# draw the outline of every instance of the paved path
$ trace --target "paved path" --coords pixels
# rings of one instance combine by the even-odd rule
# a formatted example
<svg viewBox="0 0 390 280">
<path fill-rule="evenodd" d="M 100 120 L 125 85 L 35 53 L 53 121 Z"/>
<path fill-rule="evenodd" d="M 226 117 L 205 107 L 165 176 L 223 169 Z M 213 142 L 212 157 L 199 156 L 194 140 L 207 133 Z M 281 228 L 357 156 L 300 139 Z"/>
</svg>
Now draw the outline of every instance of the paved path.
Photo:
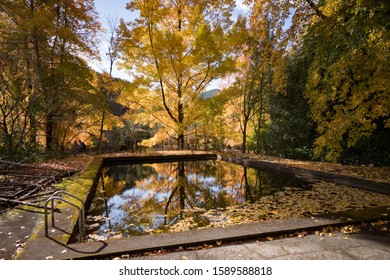
<svg viewBox="0 0 390 280">
<path fill-rule="evenodd" d="M 136 259 L 209 259 L 217 260 L 222 259 L 359 259 L 381 259 L 390 260 L 390 231 L 385 232 L 374 229 L 370 230 L 366 229 L 360 232 L 352 234 L 335 233 L 331 236 L 321 236 L 314 234 L 307 235 L 302 238 L 296 237 L 257 242 L 257 236 L 262 236 L 262 240 L 267 236 L 276 235 L 281 233 L 315 229 L 327 225 L 337 225 L 354 222 L 359 224 L 361 220 L 358 215 L 353 219 L 349 218 L 345 221 L 321 217 L 314 218 L 304 217 L 233 226 L 203 230 L 199 230 L 174 234 L 166 234 L 150 236 L 143 236 L 98 242 L 86 242 L 67 245 L 63 245 L 60 237 L 51 232 L 52 239 L 45 238 L 42 226 L 19 255 L 19 259 L 49 259 L 90 258 L 101 258 L 114 253 L 119 256 L 144 249 L 152 251 L 162 247 L 167 248 L 177 248 L 184 243 L 183 247 L 203 245 L 202 240 L 206 241 L 213 246 L 206 250 L 187 251 L 174 249 L 169 254 L 163 253 L 141 257 L 132 257 Z M 42 223 L 41 214 L 21 211 L 13 211 L 11 215 L 1 217 L 0 224 L 0 259 L 13 259 L 17 251 L 32 233 L 31 231 L 38 222 Z M 253 237 L 252 241 L 244 241 L 234 244 L 228 243 L 237 237 L 249 239 Z M 373 216 L 388 215 L 381 209 L 378 213 L 370 211 Z"/>
<path fill-rule="evenodd" d="M 208 260 L 340 260 L 390 260 L 390 233 L 366 230 L 361 232 L 352 234 L 335 233 L 331 236 L 308 235 L 302 238 L 298 237 L 281 239 L 270 241 L 252 241 L 234 245 L 228 245 L 216 246 L 210 249 L 191 251 L 182 251 L 164 254 L 160 253 L 154 255 L 130 258 L 141 260 Z"/>
<path fill-rule="evenodd" d="M 7 259 L 7 260 L 15 258 L 19 251 L 23 248 L 25 244 L 33 233 L 35 228 L 41 219 L 42 214 L 34 212 L 23 211 L 21 210 L 15 209 L 11 211 L 0 215 L 0 259 Z"/>
<path fill-rule="evenodd" d="M 298 217 L 288 219 L 269 221 L 231 226 L 223 228 L 213 228 L 188 231 L 178 233 L 162 234 L 147 236 L 139 236 L 95 242 L 85 242 L 65 245 L 59 240 L 44 237 L 42 230 L 37 233 L 36 237 L 27 244 L 23 251 L 18 257 L 22 259 L 91 259 L 108 258 L 113 255 L 118 256 L 162 249 L 197 246 L 205 244 L 212 244 L 215 248 L 206 251 L 182 252 L 173 253 L 168 255 L 158 255 L 153 258 L 160 258 L 179 259 L 183 258 L 196 259 L 291 259 L 305 258 L 310 259 L 390 259 L 390 232 L 368 231 L 352 235 L 327 236 L 309 235 L 302 238 L 288 238 L 260 243 L 255 241 L 234 245 L 215 247 L 215 244 L 224 244 L 236 240 L 252 240 L 302 231 L 312 232 L 328 226 L 340 226 L 348 224 L 360 224 L 362 219 L 357 218 L 353 219 L 346 217 L 342 220 L 334 217 Z M 383 209 L 379 212 L 383 213 Z"/>
</svg>

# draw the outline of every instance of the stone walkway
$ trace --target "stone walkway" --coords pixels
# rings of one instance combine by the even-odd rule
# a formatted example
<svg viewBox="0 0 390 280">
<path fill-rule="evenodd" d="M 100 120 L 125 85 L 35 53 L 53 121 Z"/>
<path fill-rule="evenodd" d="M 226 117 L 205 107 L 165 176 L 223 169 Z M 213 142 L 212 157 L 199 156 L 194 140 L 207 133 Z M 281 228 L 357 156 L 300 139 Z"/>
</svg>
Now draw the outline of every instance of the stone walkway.
<svg viewBox="0 0 390 280">
<path fill-rule="evenodd" d="M 256 239 L 303 231 L 312 232 L 327 227 L 333 227 L 354 224 L 359 225 L 363 219 L 368 222 L 389 216 L 390 209 L 381 209 L 377 212 L 373 211 L 358 213 L 354 212 L 355 217 L 301 217 L 230 226 L 223 228 L 209 228 L 175 233 L 146 236 L 139 236 L 101 241 L 76 243 L 66 245 L 58 239 L 44 237 L 42 230 L 28 243 L 18 258 L 34 260 L 45 259 L 99 259 L 151 251 L 156 251 L 162 248 L 166 249 L 185 248 L 207 244 L 214 245 L 205 247 L 213 249 L 203 251 L 175 252 L 171 254 L 154 256 L 150 258 L 180 259 L 184 258 L 193 259 L 324 259 L 390 259 L 390 232 L 369 231 L 348 235 L 328 236 L 308 235 L 303 238 L 288 238 L 258 243 Z M 217 246 L 215 244 L 226 244 L 236 240 L 255 240 L 237 245 Z"/>
<path fill-rule="evenodd" d="M 14 258 L 17 256 L 18 252 L 22 250 L 28 240 L 34 232 L 34 230 L 41 220 L 43 214 L 39 213 L 26 211 L 15 209 L 11 211 L 0 215 L 0 260 L 3 259 L 9 260 Z"/>
<path fill-rule="evenodd" d="M 335 233 L 331 236 L 308 235 L 302 238 L 298 237 L 281 239 L 270 241 L 252 241 L 234 245 L 227 245 L 217 246 L 207 250 L 185 251 L 130 258 L 140 260 L 242 260 L 390 260 L 390 233 L 385 233 L 377 231 L 367 231 L 351 234 Z"/>
</svg>

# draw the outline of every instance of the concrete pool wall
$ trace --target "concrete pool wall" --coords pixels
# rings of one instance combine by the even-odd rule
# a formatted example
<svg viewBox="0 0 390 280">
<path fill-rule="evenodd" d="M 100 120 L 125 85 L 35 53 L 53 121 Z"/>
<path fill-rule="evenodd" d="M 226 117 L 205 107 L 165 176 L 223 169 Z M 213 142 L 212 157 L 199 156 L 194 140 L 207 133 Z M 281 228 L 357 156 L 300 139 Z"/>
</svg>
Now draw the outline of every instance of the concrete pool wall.
<svg viewBox="0 0 390 280">
<path fill-rule="evenodd" d="M 305 170 L 284 166 L 280 164 L 257 160 L 249 160 L 248 158 L 236 157 L 228 157 L 211 153 L 195 153 L 185 154 L 182 153 L 178 154 L 170 154 L 139 156 L 106 156 L 96 157 L 85 170 L 78 177 L 76 181 L 71 181 L 67 180 L 60 184 L 61 188 L 81 198 L 85 203 L 87 211 L 90 205 L 100 178 L 100 172 L 105 164 L 117 164 L 143 162 L 194 160 L 203 160 L 207 159 L 212 160 L 219 159 L 240 164 L 245 166 L 277 169 L 289 173 L 293 173 L 300 176 L 312 178 L 317 178 L 328 181 L 337 180 L 343 180 L 343 184 L 358 187 L 362 187 L 374 191 L 378 191 L 386 194 L 390 194 L 390 185 L 343 176 L 322 172 Z M 29 239 L 23 251 L 19 254 L 18 259 L 37 259 L 42 257 L 47 252 L 40 252 L 45 247 L 48 251 L 60 248 L 65 252 L 71 239 L 70 232 L 76 233 L 77 225 L 77 210 L 73 208 L 69 209 L 63 204 L 57 205 L 61 212 L 56 214 L 56 219 L 60 220 L 57 224 L 60 229 L 50 233 L 50 238 L 44 237 L 44 228 L 43 223 L 37 230 L 36 234 Z"/>
</svg>

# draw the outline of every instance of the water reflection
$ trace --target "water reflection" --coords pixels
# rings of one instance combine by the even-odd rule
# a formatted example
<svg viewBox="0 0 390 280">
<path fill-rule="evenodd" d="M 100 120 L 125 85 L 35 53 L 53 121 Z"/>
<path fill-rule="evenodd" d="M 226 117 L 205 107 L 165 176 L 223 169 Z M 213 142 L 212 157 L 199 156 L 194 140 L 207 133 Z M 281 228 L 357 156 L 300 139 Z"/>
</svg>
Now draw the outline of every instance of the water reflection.
<svg viewBox="0 0 390 280">
<path fill-rule="evenodd" d="M 178 162 L 145 164 L 117 165 L 107 166 L 103 172 L 101 181 L 89 215 L 103 216 L 108 218 L 95 224 L 98 229 L 98 234 L 103 235 L 111 231 L 122 232 L 126 235 L 134 235 L 145 234 L 151 230 L 159 232 L 165 231 L 174 226 L 180 221 L 191 219 L 191 226 L 199 227 L 206 226 L 210 223 L 210 218 L 202 213 L 210 210 L 221 211 L 229 206 L 251 202 L 256 203 L 260 197 L 270 195 L 281 190 L 285 187 L 305 187 L 304 183 L 296 178 L 290 177 L 279 173 L 244 167 L 234 164 L 218 161 L 195 161 L 193 162 Z"/>
</svg>

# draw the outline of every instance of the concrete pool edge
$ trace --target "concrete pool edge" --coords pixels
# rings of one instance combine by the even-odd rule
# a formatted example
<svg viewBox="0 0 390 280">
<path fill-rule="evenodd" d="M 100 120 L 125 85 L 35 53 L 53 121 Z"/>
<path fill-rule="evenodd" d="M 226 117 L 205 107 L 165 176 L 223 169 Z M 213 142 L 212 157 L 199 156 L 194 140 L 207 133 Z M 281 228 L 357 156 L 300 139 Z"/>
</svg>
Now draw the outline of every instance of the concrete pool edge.
<svg viewBox="0 0 390 280">
<path fill-rule="evenodd" d="M 365 217 L 358 217 L 360 213 L 350 216 L 346 215 L 342 217 L 321 216 L 309 217 L 299 217 L 284 219 L 259 222 L 247 224 L 232 225 L 221 228 L 214 228 L 200 229 L 175 233 L 128 237 L 119 239 L 113 239 L 102 241 L 87 242 L 64 245 L 52 242 L 42 250 L 36 252 L 35 256 L 30 255 L 31 259 L 45 259 L 48 255 L 53 259 L 99 259 L 126 254 L 146 252 L 156 250 L 177 248 L 181 246 L 185 247 L 209 244 L 216 244 L 216 242 L 229 242 L 233 241 L 254 239 L 262 237 L 274 236 L 303 231 L 311 231 L 321 229 L 327 227 L 333 227 L 349 225 L 358 225 L 377 221 L 390 219 L 390 209 L 375 209 L 378 210 Z M 387 216 L 383 216 L 385 210 Z"/>
<path fill-rule="evenodd" d="M 125 163 L 166 161 L 189 160 L 216 160 L 218 156 L 214 153 L 192 152 L 190 153 L 159 154 L 161 153 L 139 156 L 115 156 L 105 155 L 95 156 L 86 169 L 79 174 L 76 180 L 71 179 L 67 179 L 58 184 L 59 189 L 64 190 L 69 193 L 76 196 L 81 199 L 84 203 L 86 211 L 88 211 L 95 193 L 100 177 L 101 171 L 105 164 L 121 164 Z M 78 233 L 78 212 L 76 208 L 72 207 L 65 203 L 61 203 L 55 207 L 60 210 L 60 213 L 55 213 L 56 224 L 56 228 L 51 228 L 51 223 L 49 217 L 49 238 L 45 237 L 45 228 L 42 216 L 34 231 L 34 234 L 30 237 L 23 250 L 17 255 L 16 259 L 36 259 L 33 256 L 42 248 L 53 242 L 58 245 L 65 245 L 76 238 Z M 78 201 L 71 197 L 65 197 L 70 202 L 79 205 Z"/>
<path fill-rule="evenodd" d="M 119 254 L 124 250 L 128 252 L 134 249 L 126 247 L 120 248 L 130 240 L 125 241 L 115 240 L 96 242 L 88 242 L 77 244 L 65 245 L 69 240 L 70 237 L 64 235 L 59 232 L 50 234 L 51 238 L 44 238 L 44 228 L 41 224 L 41 227 L 37 234 L 29 241 L 23 251 L 18 257 L 18 259 L 52 259 L 87 258 L 102 257 L 106 255 Z M 120 164 L 130 161 L 134 162 L 147 159 L 152 161 L 157 160 L 172 160 L 170 161 L 189 159 L 221 159 L 227 161 L 221 154 L 213 153 L 198 153 L 194 154 L 178 154 L 162 155 L 156 154 L 148 156 L 132 156 L 110 157 L 105 156 L 95 157 L 89 166 L 80 175 L 75 184 L 65 189 L 76 195 L 82 195 L 87 209 L 92 200 L 93 195 L 99 179 L 101 169 L 105 163 L 112 162 Z M 303 230 L 315 227 L 321 227 L 329 225 L 349 224 L 362 222 L 363 218 L 358 217 L 357 219 L 342 222 L 325 220 L 320 224 L 309 225 L 297 227 L 298 224 L 291 222 L 293 220 L 279 220 L 271 221 L 278 225 L 285 223 L 295 226 L 284 230 L 276 230 L 258 232 L 252 228 L 256 226 L 252 224 L 236 226 L 238 227 L 242 226 L 250 228 L 250 234 L 235 235 L 228 237 L 217 236 L 211 239 L 209 235 L 220 231 L 226 233 L 226 228 L 220 229 L 212 229 L 205 234 L 205 239 L 199 243 L 248 238 L 252 238 L 263 235 L 281 233 L 287 230 L 292 231 Z M 137 250 L 141 251 L 150 250 L 164 246 L 168 247 L 181 246 L 176 243 L 161 243 L 154 247 L 148 245 L 152 238 L 159 240 L 164 234 L 152 236 L 132 237 L 132 241 L 136 241 Z M 262 165 L 262 167 L 271 164 L 273 169 L 287 168 L 278 164 L 257 160 L 249 160 L 246 158 L 239 158 L 237 163 L 245 166 L 249 166 L 255 164 Z M 67 212 L 68 216 L 64 215 L 57 217 L 63 221 L 67 230 L 74 233 L 73 229 L 77 226 L 77 216 L 73 214 L 70 220 Z M 173 234 L 173 238 L 184 236 L 181 240 L 188 241 L 188 237 L 191 233 L 179 233 L 179 235 Z M 290 172 L 295 172 L 301 170 L 297 168 L 289 168 Z M 292 219 L 295 220 L 306 220 L 309 218 L 303 217 Z M 378 187 L 382 188 L 390 188 L 386 184 Z M 376 220 L 380 219 L 385 217 L 375 217 Z M 165 240 L 171 239 L 164 236 Z M 171 236 L 173 233 L 165 234 Z M 69 256 L 68 252 L 74 254 Z M 59 223 L 61 228 L 63 223 Z M 201 232 L 204 230 L 196 230 Z M 138 241 L 133 239 L 138 238 Z"/>
<path fill-rule="evenodd" d="M 35 256 L 39 250 L 46 247 L 51 241 L 59 245 L 68 243 L 76 235 L 78 226 L 78 209 L 71 207 L 67 204 L 61 203 L 55 207 L 60 210 L 60 213 L 55 213 L 56 225 L 55 229 L 51 227 L 51 223 L 49 220 L 49 238 L 45 237 L 45 228 L 42 215 L 40 224 L 38 224 L 34 234 L 30 237 L 23 250 L 17 257 L 17 259 L 31 259 L 30 256 Z M 57 185 L 59 188 L 81 199 L 86 207 L 89 207 L 93 197 L 94 189 L 96 189 L 100 172 L 103 166 L 103 159 L 99 158 L 94 158 L 83 172 L 79 174 L 75 181 L 71 178 L 64 181 Z M 78 201 L 71 197 L 65 197 L 70 202 L 79 205 Z"/>
<path fill-rule="evenodd" d="M 187 154 L 168 154 L 164 155 L 164 154 L 159 155 L 154 154 L 141 156 L 118 156 L 114 157 L 110 156 L 106 156 L 102 157 L 104 164 L 124 164 L 145 163 L 168 162 L 180 161 L 184 161 L 207 160 L 216 160 L 219 156 L 215 153 L 191 153 Z"/>
<path fill-rule="evenodd" d="M 338 174 L 334 174 L 329 172 L 304 169 L 288 166 L 284 164 L 257 159 L 252 159 L 228 155 L 219 155 L 222 160 L 242 165 L 247 167 L 258 168 L 263 168 L 282 171 L 283 172 L 312 179 L 317 179 L 338 184 L 354 187 L 383 194 L 390 195 L 390 184 L 357 178 Z"/>
</svg>

